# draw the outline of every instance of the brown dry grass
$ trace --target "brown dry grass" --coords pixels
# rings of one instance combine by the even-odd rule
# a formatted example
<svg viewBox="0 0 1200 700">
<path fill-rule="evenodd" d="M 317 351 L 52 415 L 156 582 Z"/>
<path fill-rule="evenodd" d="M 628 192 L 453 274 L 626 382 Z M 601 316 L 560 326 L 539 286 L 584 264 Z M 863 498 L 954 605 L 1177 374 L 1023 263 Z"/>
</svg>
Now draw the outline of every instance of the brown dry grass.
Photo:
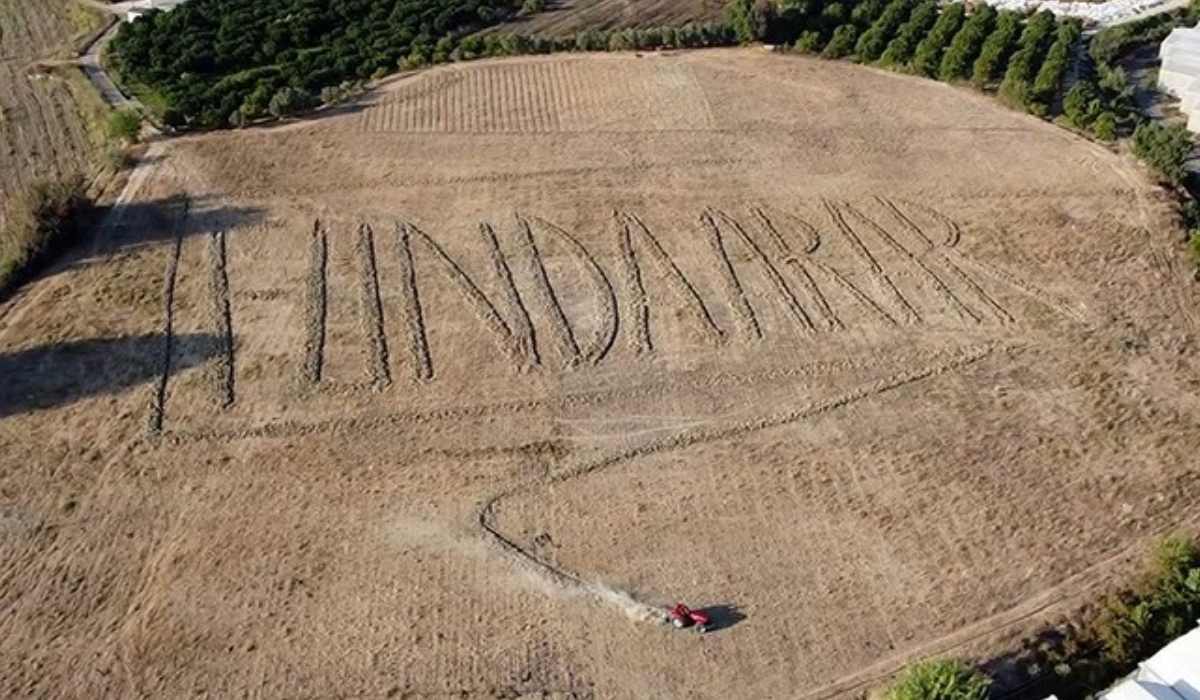
<svg viewBox="0 0 1200 700">
<path fill-rule="evenodd" d="M 169 144 L 133 176 L 130 204 L 106 229 L 101 255 L 38 284 L 0 319 L 6 391 L 0 399 L 0 599 L 8 612 L 0 649 L 0 692 L 10 695 L 360 697 L 822 697 L 853 694 L 905 660 L 935 652 L 982 653 L 1109 583 L 1151 536 L 1197 517 L 1197 306 L 1168 201 L 1125 159 L 968 91 L 853 66 L 736 49 L 646 57 L 618 55 L 508 60 L 442 68 L 403 80 L 338 115 L 273 129 L 190 137 Z M 703 638 L 636 621 L 636 605 L 611 590 L 631 590 L 639 601 L 737 607 L 745 619 Z"/>
<path fill-rule="evenodd" d="M 45 59 L 58 59 L 74 55 L 73 47 L 77 38 L 95 29 L 100 18 L 96 10 L 82 9 L 72 0 L 48 0 L 44 2 L 22 2 L 15 0 L 0 0 L 0 103 L 0 224 L 4 219 L 7 203 L 37 181 L 65 180 L 77 173 L 86 173 L 90 182 L 108 165 L 103 160 L 105 108 L 78 68 L 52 60 L 39 67 Z"/>
</svg>

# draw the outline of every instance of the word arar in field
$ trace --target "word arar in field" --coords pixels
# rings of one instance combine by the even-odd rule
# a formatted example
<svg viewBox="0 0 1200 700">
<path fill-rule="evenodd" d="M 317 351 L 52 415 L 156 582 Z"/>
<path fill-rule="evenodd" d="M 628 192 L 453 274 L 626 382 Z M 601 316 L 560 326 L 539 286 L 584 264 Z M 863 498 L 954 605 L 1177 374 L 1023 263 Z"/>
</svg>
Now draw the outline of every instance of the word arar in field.
<svg viewBox="0 0 1200 700">
<path fill-rule="evenodd" d="M 639 355 L 658 350 L 660 326 L 668 316 L 711 345 L 762 343 L 768 334 L 762 318 L 767 304 L 774 304 L 783 324 L 773 332 L 807 335 L 841 331 L 854 325 L 891 326 L 920 325 L 935 317 L 967 325 L 1015 323 L 1015 316 L 990 288 L 1019 293 L 1072 318 L 1071 307 L 1022 278 L 974 260 L 956 250 L 962 230 L 951 218 L 923 204 L 877 198 L 868 204 L 823 201 L 814 209 L 822 216 L 806 218 L 772 208 L 752 207 L 736 214 L 712 208 L 702 211 L 691 229 L 686 251 L 670 245 L 635 212 L 614 211 L 609 232 L 585 245 L 578 236 L 541 217 L 519 213 L 503 228 L 487 221 L 478 225 L 478 252 L 489 262 L 485 278 L 472 274 L 427 231 L 401 218 L 384 226 L 358 225 L 355 250 L 362 282 L 359 305 L 367 332 L 369 375 L 377 388 L 391 381 L 386 323 L 399 322 L 404 372 L 417 381 L 433 380 L 437 361 L 430 347 L 427 324 L 445 311 L 444 301 L 427 290 L 436 277 L 450 282 L 504 362 L 520 373 L 540 368 L 566 369 L 604 362 L 620 342 Z M 298 368 L 303 381 L 320 382 L 328 295 L 342 291 L 325 288 L 328 231 L 320 220 L 314 224 L 305 301 L 307 343 Z M 549 248 L 558 264 L 567 259 L 575 272 L 555 280 L 548 271 Z M 383 279 L 375 256 L 392 256 L 393 279 Z M 685 252 L 691 265 L 709 264 L 705 273 L 685 272 L 679 254 Z M 381 284 L 398 291 L 399 303 L 381 303 Z"/>
</svg>

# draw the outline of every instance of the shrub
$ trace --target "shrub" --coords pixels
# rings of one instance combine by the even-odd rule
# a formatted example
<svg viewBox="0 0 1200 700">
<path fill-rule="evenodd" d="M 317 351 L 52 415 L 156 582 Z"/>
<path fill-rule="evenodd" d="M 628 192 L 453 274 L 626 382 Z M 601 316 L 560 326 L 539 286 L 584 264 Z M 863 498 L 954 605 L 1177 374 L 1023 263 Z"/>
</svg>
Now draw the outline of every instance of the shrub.
<svg viewBox="0 0 1200 700">
<path fill-rule="evenodd" d="M 1063 115 L 1068 123 L 1075 128 L 1083 129 L 1087 128 L 1095 121 L 1102 109 L 1099 94 L 1095 84 L 1087 80 L 1080 80 L 1068 91 L 1063 100 Z"/>
<path fill-rule="evenodd" d="M 544 0 L 524 0 L 521 7 L 521 12 L 525 14 L 534 14 L 543 11 L 545 7 Z"/>
<path fill-rule="evenodd" d="M 950 81 L 969 77 L 975 60 L 991 30 L 997 14 L 996 10 L 987 4 L 973 12 L 969 19 L 965 21 L 943 56 L 939 67 L 938 78 L 944 81 Z"/>
<path fill-rule="evenodd" d="M 1169 537 L 1160 544 L 1154 554 L 1154 563 L 1142 591 L 1111 600 L 1097 623 L 1096 632 L 1109 662 L 1119 669 L 1129 669 L 1188 630 L 1200 615 L 1200 551 L 1193 540 L 1183 537 Z"/>
<path fill-rule="evenodd" d="M 600 31 L 593 29 L 589 29 L 576 33 L 575 46 L 578 51 L 599 51 L 607 49 L 607 39 Z"/>
<path fill-rule="evenodd" d="M 1080 36 L 1080 25 L 1074 21 L 1066 21 L 1060 25 L 1054 42 L 1051 46 L 1038 72 L 1033 85 L 1033 100 L 1040 106 L 1041 110 L 1048 110 L 1058 94 L 1070 60 L 1072 48 Z"/>
<path fill-rule="evenodd" d="M 726 7 L 726 18 L 739 42 L 746 43 L 761 40 L 766 36 L 767 30 L 774 17 L 774 6 L 770 0 L 732 0 Z"/>
<path fill-rule="evenodd" d="M 820 24 L 827 34 L 846 22 L 848 18 L 848 12 L 843 4 L 835 2 L 824 6 L 821 11 L 820 18 Z"/>
<path fill-rule="evenodd" d="M 1014 11 L 1003 11 L 998 14 L 994 29 L 984 42 L 972 68 L 972 81 L 978 88 L 983 88 L 1001 77 L 1003 68 L 1017 42 L 1022 24 L 1022 17 Z"/>
<path fill-rule="evenodd" d="M 884 10 L 886 0 L 861 0 L 854 4 L 850 14 L 851 20 L 861 31 L 872 25 Z"/>
<path fill-rule="evenodd" d="M 854 50 L 858 28 L 852 24 L 843 24 L 836 29 L 822 52 L 822 57 L 833 59 L 845 57 Z"/>
<path fill-rule="evenodd" d="M 1185 164 L 1193 149 L 1193 141 L 1190 133 L 1183 124 L 1165 125 L 1155 122 L 1145 122 L 1136 128 L 1133 135 L 1133 153 L 1147 164 L 1165 181 L 1173 185 L 1181 185 L 1186 178 Z"/>
<path fill-rule="evenodd" d="M 1105 111 L 1100 113 L 1092 123 L 1090 128 L 1093 135 L 1098 139 L 1105 142 L 1112 142 L 1116 140 L 1117 136 L 1117 120 L 1115 115 L 1110 111 Z"/>
<path fill-rule="evenodd" d="M 916 73 L 927 76 L 933 76 L 939 65 L 943 51 L 961 26 L 965 13 L 963 5 L 959 3 L 954 3 L 944 8 L 930 31 L 921 41 L 916 48 L 910 63 L 911 69 Z"/>
<path fill-rule="evenodd" d="M 109 138 L 115 140 L 130 144 L 138 142 L 142 120 L 141 116 L 137 111 L 130 109 L 121 109 L 110 112 L 107 122 L 107 131 Z"/>
<path fill-rule="evenodd" d="M 1018 43 L 1018 48 L 1010 59 L 999 89 L 1000 98 L 1014 108 L 1029 109 L 1033 106 L 1034 81 L 1046 50 L 1052 37 L 1055 24 L 1054 16 L 1047 9 L 1038 13 L 1027 21 Z"/>
<path fill-rule="evenodd" d="M 822 39 L 819 32 L 810 30 L 802 33 L 796 41 L 793 47 L 795 51 L 808 54 L 815 54 L 820 52 L 823 47 Z"/>
<path fill-rule="evenodd" d="M 1021 653 L 1027 662 L 1042 668 L 1054 668 L 1054 676 L 1045 678 L 1046 684 L 1039 684 L 1039 696 L 1052 693 L 1062 697 L 1090 697 L 1097 689 L 1107 686 L 1136 667 L 1138 663 L 1190 628 L 1200 614 L 1200 552 L 1194 539 L 1176 536 L 1161 541 L 1154 549 L 1151 563 L 1140 581 L 1132 588 L 1106 601 L 1097 617 L 1079 624 L 1072 623 L 1055 627 L 1052 635 L 1040 635 L 1034 640 L 1029 640 Z M 1192 245 L 1199 246 L 1193 236 Z"/>
<path fill-rule="evenodd" d="M 1200 270 L 1200 231 L 1190 231 L 1189 242 L 1189 249 L 1191 253 L 1192 259 L 1198 270 Z"/>
<path fill-rule="evenodd" d="M 69 244 L 78 233 L 80 217 L 89 209 L 91 203 L 86 194 L 86 183 L 82 175 L 75 174 L 55 180 L 39 181 L 11 197 L 6 206 L 6 219 L 0 233 L 0 293 L 7 291 L 20 282 L 59 250 Z"/>
<path fill-rule="evenodd" d="M 932 660 L 916 663 L 906 668 L 888 690 L 886 696 L 887 700 L 984 700 L 991 682 L 985 677 L 958 660 Z"/>
<path fill-rule="evenodd" d="M 879 63 L 885 66 L 897 66 L 906 65 L 911 58 L 912 54 L 921 38 L 928 32 L 938 18 L 937 2 L 927 0 L 914 8 L 908 20 L 900 28 L 896 36 L 888 45 L 884 53 L 880 56 Z"/>
<path fill-rule="evenodd" d="M 1135 21 L 1106 28 L 1096 33 L 1089 42 L 1089 53 L 1097 64 L 1111 64 L 1130 48 L 1138 44 L 1161 41 L 1176 25 L 1177 19 L 1167 12 Z"/>
<path fill-rule="evenodd" d="M 289 86 L 281 89 L 273 95 L 268 105 L 268 110 L 273 116 L 280 118 L 294 114 L 316 106 L 317 101 L 312 95 L 302 88 L 295 88 Z"/>
</svg>

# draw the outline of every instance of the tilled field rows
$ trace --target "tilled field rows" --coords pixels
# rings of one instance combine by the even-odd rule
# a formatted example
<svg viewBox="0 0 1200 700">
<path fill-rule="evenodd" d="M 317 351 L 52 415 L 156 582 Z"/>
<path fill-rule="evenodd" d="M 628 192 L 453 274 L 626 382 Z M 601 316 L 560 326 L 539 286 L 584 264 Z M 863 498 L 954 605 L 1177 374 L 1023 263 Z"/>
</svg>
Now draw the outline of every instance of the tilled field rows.
<svg viewBox="0 0 1200 700">
<path fill-rule="evenodd" d="M 611 131 L 704 130 L 714 126 L 709 103 L 687 64 L 648 59 L 639 65 L 601 61 L 566 61 L 460 66 L 415 77 L 408 83 L 385 96 L 380 103 L 368 109 L 361 118 L 364 132 L 462 133 L 541 133 Z"/>
<path fill-rule="evenodd" d="M 33 77 L 27 74 L 25 66 L 17 62 L 0 62 L 0 153 L 0 200 L 20 186 L 36 179 L 76 172 L 86 173 L 90 167 L 90 156 L 96 150 L 79 116 L 80 107 L 68 86 L 56 77 Z"/>
<path fill-rule="evenodd" d="M 48 49 L 66 42 L 76 30 L 67 15 L 65 4 L 59 0 L 42 0 L 34 3 L 24 0 L 0 0 L 0 60 L 41 58 Z"/>
</svg>

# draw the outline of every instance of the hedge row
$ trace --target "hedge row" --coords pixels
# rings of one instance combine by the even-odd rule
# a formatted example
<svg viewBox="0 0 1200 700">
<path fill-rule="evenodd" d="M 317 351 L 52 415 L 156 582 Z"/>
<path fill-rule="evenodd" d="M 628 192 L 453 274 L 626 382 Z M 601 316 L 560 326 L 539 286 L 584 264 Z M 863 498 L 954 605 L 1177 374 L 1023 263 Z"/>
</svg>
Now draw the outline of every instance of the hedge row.
<svg viewBox="0 0 1200 700">
<path fill-rule="evenodd" d="M 847 58 L 951 82 L 969 80 L 980 89 L 991 89 L 999 79 L 1000 97 L 1013 106 L 1040 115 L 1048 114 L 1055 106 L 1081 30 L 1077 20 L 1058 22 L 1048 10 L 1025 19 L 1021 14 L 984 5 L 969 12 L 963 3 L 951 3 L 942 7 L 930 0 L 892 0 L 882 8 L 873 0 L 865 0 L 847 10 L 842 3 L 819 5 L 814 1 L 802 0 L 777 13 L 762 12 L 759 22 L 765 37 L 796 37 L 790 47 L 796 52 L 816 54 L 829 59 Z"/>
</svg>

